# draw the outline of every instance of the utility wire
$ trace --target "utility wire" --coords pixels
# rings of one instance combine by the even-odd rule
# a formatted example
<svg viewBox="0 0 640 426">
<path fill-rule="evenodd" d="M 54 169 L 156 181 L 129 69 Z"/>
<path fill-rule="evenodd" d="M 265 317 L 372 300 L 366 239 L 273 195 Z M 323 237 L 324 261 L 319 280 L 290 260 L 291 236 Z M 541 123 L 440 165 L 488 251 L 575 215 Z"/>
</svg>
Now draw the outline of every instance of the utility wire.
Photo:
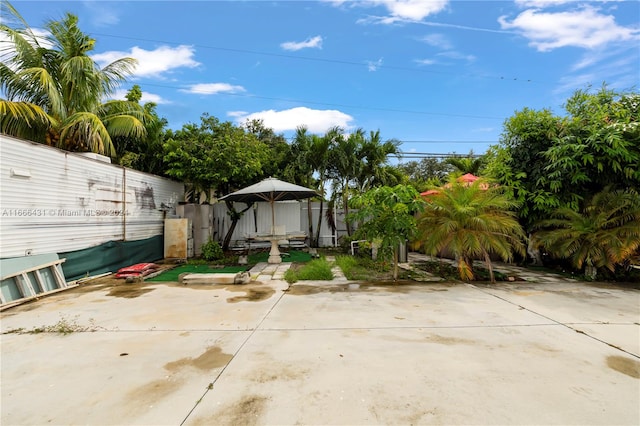
<svg viewBox="0 0 640 426">
<path fill-rule="evenodd" d="M 183 45 L 187 44 L 198 48 L 236 53 L 257 55 L 288 59 L 328 63 L 332 63 L 353 66 L 366 67 L 370 64 L 366 61 L 359 62 L 328 58 L 316 58 L 312 57 L 268 52 L 258 51 L 246 49 L 228 48 L 224 47 L 199 44 L 142 38 L 99 33 L 89 33 L 94 36 L 114 38 L 154 43 L 161 43 L 173 45 Z M 377 70 L 383 69 L 397 71 L 403 71 L 434 74 L 460 76 L 505 81 L 512 81 L 528 83 L 545 83 L 549 84 L 553 82 L 525 78 L 498 76 L 483 75 L 479 74 L 464 74 L 421 68 L 413 68 L 398 66 L 381 64 L 376 66 Z"/>
<path fill-rule="evenodd" d="M 299 104 L 308 104 L 355 109 L 368 110 L 387 112 L 394 112 L 406 114 L 431 115 L 437 116 L 450 117 L 477 119 L 500 120 L 504 120 L 504 117 L 485 116 L 479 115 L 458 114 L 411 110 L 407 110 L 391 108 L 373 107 L 366 106 L 334 103 L 285 98 L 271 97 L 248 94 L 230 93 L 218 93 L 217 95 L 240 97 L 267 100 L 284 101 Z M 150 83 L 144 83 L 144 86 L 158 87 L 184 90 L 184 87 L 167 85 L 162 85 Z"/>
</svg>

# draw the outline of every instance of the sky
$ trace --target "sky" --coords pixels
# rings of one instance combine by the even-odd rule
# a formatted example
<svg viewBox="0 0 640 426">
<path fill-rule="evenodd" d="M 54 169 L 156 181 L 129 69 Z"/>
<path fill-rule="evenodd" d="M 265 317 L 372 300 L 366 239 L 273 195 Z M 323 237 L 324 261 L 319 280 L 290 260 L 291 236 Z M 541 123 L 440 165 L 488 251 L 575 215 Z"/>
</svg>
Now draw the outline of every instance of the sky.
<svg viewBox="0 0 640 426">
<path fill-rule="evenodd" d="M 156 102 L 158 114 L 168 120 L 168 128 L 179 129 L 186 123 L 198 123 L 203 113 L 240 125 L 248 119 L 262 119 L 267 126 L 290 139 L 298 126 L 306 126 L 311 133 L 322 134 L 335 125 L 350 133 L 361 127 L 367 132 L 379 130 L 381 138 L 400 140 L 405 162 L 424 153 L 482 154 L 500 139 L 504 121 L 523 108 L 548 109 L 563 116 L 563 104 L 576 89 L 598 90 L 604 82 L 612 89 L 637 91 L 640 80 L 640 1 L 515 0 L 511 1 L 409 0 L 314 1 L 13 1 L 13 5 L 33 29 L 42 29 L 46 20 L 59 19 L 67 12 L 77 15 L 81 29 L 96 39 L 93 61 L 102 66 L 122 57 L 134 57 L 138 62 L 134 73 L 113 97 L 122 99 L 134 83 L 143 89 L 143 102 Z"/>
</svg>

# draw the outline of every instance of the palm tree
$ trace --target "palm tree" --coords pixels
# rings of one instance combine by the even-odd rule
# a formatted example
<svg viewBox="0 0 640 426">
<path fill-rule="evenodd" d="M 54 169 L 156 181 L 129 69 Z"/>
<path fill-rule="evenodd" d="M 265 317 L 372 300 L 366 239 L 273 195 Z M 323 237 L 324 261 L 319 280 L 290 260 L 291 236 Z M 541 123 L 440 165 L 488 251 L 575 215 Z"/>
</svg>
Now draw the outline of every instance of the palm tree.
<svg viewBox="0 0 640 426">
<path fill-rule="evenodd" d="M 315 135 L 311 140 L 310 152 L 311 152 L 310 162 L 317 176 L 317 183 L 316 187 L 320 196 L 320 200 L 318 220 L 313 241 L 313 245 L 318 248 L 320 244 L 320 235 L 323 217 L 323 212 L 324 206 L 327 177 L 329 166 L 329 149 L 332 140 L 335 136 L 340 134 L 340 129 L 337 127 L 333 127 L 326 132 L 322 137 Z"/>
<path fill-rule="evenodd" d="M 476 158 L 472 156 L 474 154 L 471 152 L 468 157 L 452 157 L 445 159 L 446 163 L 454 167 L 460 174 L 464 175 L 469 173 L 477 176 L 479 172 L 484 163 L 484 159 L 481 157 Z"/>
<path fill-rule="evenodd" d="M 364 129 L 359 129 L 345 137 L 341 129 L 337 129 L 334 136 L 332 137 L 329 149 L 329 175 L 332 180 L 332 197 L 335 204 L 339 199 L 346 219 L 349 212 L 348 201 L 352 191 L 352 185 L 354 181 L 360 174 L 362 163 L 357 155 L 365 137 Z M 347 234 L 351 237 L 352 231 L 350 223 L 346 221 Z"/>
<path fill-rule="evenodd" d="M 489 186 L 480 179 L 469 185 L 464 185 L 452 179 L 449 184 L 439 188 L 433 195 L 428 196 L 425 209 L 418 219 L 419 238 L 426 252 L 432 255 L 436 255 L 447 252 L 455 256 L 458 261 L 458 269 L 462 280 L 470 280 L 474 279 L 473 258 L 480 257 L 485 260 L 493 283 L 495 281 L 491 261 L 491 255 L 496 255 L 505 261 L 511 261 L 514 253 L 525 254 L 524 246 L 525 234 L 512 210 L 516 205 L 499 186 Z"/>
<path fill-rule="evenodd" d="M 398 156 L 400 153 L 400 141 L 393 139 L 382 142 L 379 130 L 377 131 L 370 131 L 369 136 L 363 140 L 356 154 L 361 160 L 362 165 L 356 178 L 357 185 L 360 192 L 365 192 L 370 189 L 377 186 L 394 186 L 401 182 L 401 178 L 397 168 L 388 165 L 390 155 Z"/>
<path fill-rule="evenodd" d="M 536 227 L 540 230 L 533 235 L 535 244 L 543 247 L 558 258 L 569 258 L 574 266 L 579 269 L 585 268 L 585 276 L 596 278 L 597 268 L 606 268 L 614 272 L 616 265 L 622 264 L 633 256 L 640 246 L 640 195 L 633 189 L 612 191 L 608 188 L 594 195 L 580 212 L 566 207 L 557 209 L 551 219 L 541 221 Z"/>
<path fill-rule="evenodd" d="M 112 156 L 116 155 L 111 137 L 118 136 L 142 137 L 145 133 L 143 108 L 135 102 L 111 100 L 105 101 L 133 70 L 135 59 L 122 57 L 101 69 L 88 55 L 93 49 L 96 41 L 79 30 L 77 17 L 68 13 L 59 21 L 48 21 L 45 26 L 49 34 L 43 38 L 37 36 L 13 7 L 5 1 L 3 15 L 11 14 L 19 24 L 17 29 L 4 23 L 0 24 L 0 32 L 8 41 L 0 51 L 0 88 L 7 98 L 0 101 L 0 132 L 14 136 L 24 138 L 75 151 L 90 151 Z"/>
</svg>

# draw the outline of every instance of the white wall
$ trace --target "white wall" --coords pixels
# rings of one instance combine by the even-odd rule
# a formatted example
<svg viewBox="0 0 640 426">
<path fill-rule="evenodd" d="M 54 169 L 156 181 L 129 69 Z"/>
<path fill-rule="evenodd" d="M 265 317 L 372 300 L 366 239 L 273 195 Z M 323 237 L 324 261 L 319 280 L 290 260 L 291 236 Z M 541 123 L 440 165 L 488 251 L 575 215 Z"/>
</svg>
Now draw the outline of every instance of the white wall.
<svg viewBox="0 0 640 426">
<path fill-rule="evenodd" d="M 164 210 L 175 214 L 175 205 L 184 198 L 184 185 L 167 179 L 114 165 L 40 144 L 0 135 L 0 258 L 15 257 L 36 254 L 65 252 L 91 247 L 112 240 L 137 240 L 163 234 Z"/>
</svg>

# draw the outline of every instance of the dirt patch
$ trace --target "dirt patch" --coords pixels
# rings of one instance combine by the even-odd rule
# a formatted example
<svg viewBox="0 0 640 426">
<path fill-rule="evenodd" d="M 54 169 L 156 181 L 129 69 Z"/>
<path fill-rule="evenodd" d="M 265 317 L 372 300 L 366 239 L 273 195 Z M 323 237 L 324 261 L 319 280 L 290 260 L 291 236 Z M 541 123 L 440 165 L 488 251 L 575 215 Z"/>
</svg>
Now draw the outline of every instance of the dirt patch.
<svg viewBox="0 0 640 426">
<path fill-rule="evenodd" d="M 256 371 L 252 371 L 248 376 L 249 380 L 258 383 L 263 383 L 277 381 L 288 381 L 303 380 L 309 372 L 309 369 L 302 369 L 281 363 L 275 363 L 271 361 L 262 368 Z"/>
<path fill-rule="evenodd" d="M 640 379 L 640 361 L 621 356 L 608 356 L 607 359 L 607 365 L 612 369 L 628 376 L 638 379 Z"/>
<path fill-rule="evenodd" d="M 308 295 L 322 293 L 357 292 L 376 292 L 401 293 L 405 294 L 418 289 L 421 291 L 436 292 L 448 291 L 448 288 L 441 285 L 429 285 L 421 284 L 411 281 L 399 281 L 395 282 L 391 281 L 389 282 L 363 283 L 355 283 L 331 285 L 319 285 L 297 284 L 291 285 L 287 291 L 288 294 L 295 295 Z"/>
<path fill-rule="evenodd" d="M 227 303 L 236 303 L 246 301 L 253 302 L 265 300 L 270 298 L 276 292 L 273 288 L 261 286 L 233 285 L 224 287 L 226 290 L 232 292 L 244 292 L 245 294 L 241 296 L 235 296 L 227 299 Z"/>
<path fill-rule="evenodd" d="M 125 399 L 130 411 L 137 413 L 148 411 L 150 407 L 157 404 L 159 400 L 167 397 L 180 388 L 182 384 L 182 380 L 176 380 L 170 377 L 171 378 L 155 380 L 138 387 L 132 390 L 126 394 Z"/>
<path fill-rule="evenodd" d="M 196 358 L 187 357 L 165 364 L 164 368 L 169 371 L 175 372 L 185 367 L 193 367 L 201 370 L 206 371 L 225 366 L 234 357 L 231 354 L 223 353 L 220 347 L 214 346 L 207 348 L 206 351 Z"/>
<path fill-rule="evenodd" d="M 460 344 L 473 345 L 478 343 L 473 340 L 461 338 L 450 337 L 438 335 L 437 334 L 433 334 L 426 337 L 425 339 L 427 342 L 448 345 L 456 345 Z"/>
<path fill-rule="evenodd" d="M 107 296 L 126 298 L 136 298 L 142 295 L 150 292 L 154 290 L 153 288 L 148 288 L 148 284 L 139 283 L 125 284 L 127 283 L 122 283 L 110 287 Z"/>
<path fill-rule="evenodd" d="M 259 424 L 260 417 L 264 411 L 268 398 L 257 395 L 249 395 L 236 402 L 226 406 L 220 411 L 208 418 L 195 418 L 193 424 L 196 425 L 201 425 L 224 424 L 250 426 Z"/>
</svg>

